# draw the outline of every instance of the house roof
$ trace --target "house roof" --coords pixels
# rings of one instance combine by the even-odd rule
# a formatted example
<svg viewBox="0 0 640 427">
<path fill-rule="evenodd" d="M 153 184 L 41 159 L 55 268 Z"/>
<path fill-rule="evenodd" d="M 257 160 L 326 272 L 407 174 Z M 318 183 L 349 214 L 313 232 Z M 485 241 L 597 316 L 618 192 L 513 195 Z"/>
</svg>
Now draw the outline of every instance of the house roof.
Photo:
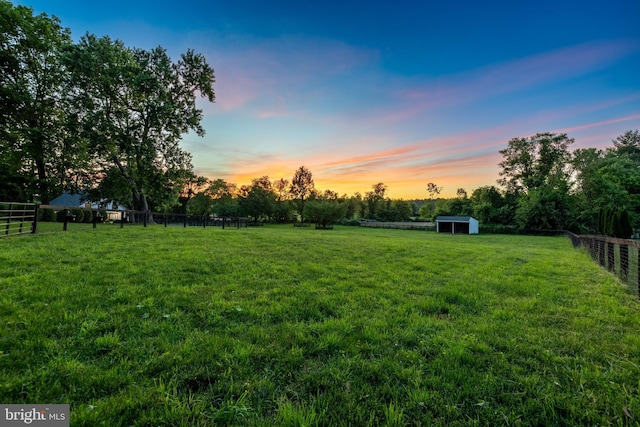
<svg viewBox="0 0 640 427">
<path fill-rule="evenodd" d="M 476 221 L 478 221 L 474 218 L 469 216 L 439 216 L 436 218 L 436 222 L 471 222 L 471 220 Z"/>
<path fill-rule="evenodd" d="M 87 195 L 79 193 L 73 194 L 66 192 L 51 200 L 49 204 L 55 206 L 79 206 L 87 200 Z"/>
<path fill-rule="evenodd" d="M 81 193 L 71 194 L 70 192 L 66 192 L 50 201 L 49 205 L 65 207 L 85 207 L 86 202 L 91 202 L 91 209 L 97 209 L 104 208 L 112 210 L 125 210 L 127 208 L 107 199 L 103 199 L 99 201 L 91 201 L 86 193 Z"/>
</svg>

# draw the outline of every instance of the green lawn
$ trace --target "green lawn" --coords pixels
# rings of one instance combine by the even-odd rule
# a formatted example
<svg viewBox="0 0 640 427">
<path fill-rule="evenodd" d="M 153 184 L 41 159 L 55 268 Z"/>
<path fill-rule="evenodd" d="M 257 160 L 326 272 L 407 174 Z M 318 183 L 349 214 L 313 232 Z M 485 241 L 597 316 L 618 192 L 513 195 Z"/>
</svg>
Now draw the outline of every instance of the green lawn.
<svg viewBox="0 0 640 427">
<path fill-rule="evenodd" d="M 336 227 L 329 231 L 280 226 L 240 229 L 120 226 L 101 225 L 97 228 L 0 238 L 0 403 L 70 403 L 72 425 L 98 426 L 297 425 L 351 426 L 382 425 L 636 425 L 640 415 L 640 304 L 635 293 L 597 266 L 584 251 L 574 250 L 567 238 L 488 235 L 454 236 L 427 232 Z"/>
</svg>

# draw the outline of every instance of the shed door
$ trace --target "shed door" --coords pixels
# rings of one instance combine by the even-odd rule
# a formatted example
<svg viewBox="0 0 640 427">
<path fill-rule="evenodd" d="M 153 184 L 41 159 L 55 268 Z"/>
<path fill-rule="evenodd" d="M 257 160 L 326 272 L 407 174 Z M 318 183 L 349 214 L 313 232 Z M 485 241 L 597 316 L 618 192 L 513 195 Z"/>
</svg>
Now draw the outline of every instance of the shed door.
<svg viewBox="0 0 640 427">
<path fill-rule="evenodd" d="M 469 223 L 455 223 L 455 233 L 458 234 L 469 234 Z"/>
</svg>

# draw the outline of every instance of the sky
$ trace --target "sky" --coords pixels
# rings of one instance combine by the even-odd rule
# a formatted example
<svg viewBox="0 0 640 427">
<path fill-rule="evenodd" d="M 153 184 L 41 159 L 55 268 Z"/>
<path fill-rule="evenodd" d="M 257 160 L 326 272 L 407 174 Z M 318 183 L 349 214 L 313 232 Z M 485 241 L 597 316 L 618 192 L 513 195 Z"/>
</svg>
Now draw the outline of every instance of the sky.
<svg viewBox="0 0 640 427">
<path fill-rule="evenodd" d="M 244 185 L 261 176 L 290 179 L 302 164 L 312 172 L 316 188 L 350 195 L 370 191 L 377 182 L 387 184 L 387 196 L 396 199 L 428 199 L 427 185 L 430 181 L 443 188 L 441 197 L 454 197 L 459 187 L 471 194 L 475 188 L 497 184 L 501 149 L 506 148 L 510 139 L 542 132 L 566 133 L 575 140 L 572 148 L 612 147 L 612 139 L 629 130 L 640 129 L 640 0 L 441 1 L 299 1 L 240 0 L 180 1 L 22 0 L 13 2 L 33 7 L 35 12 L 57 16 L 77 41 L 86 32 L 122 40 L 127 46 L 148 49 L 162 45 L 175 60 L 189 48 L 203 54 L 215 71 L 216 102 L 198 101 L 204 112 L 205 137 L 190 133 L 184 136 L 181 147 L 192 154 L 196 174 Z"/>
</svg>

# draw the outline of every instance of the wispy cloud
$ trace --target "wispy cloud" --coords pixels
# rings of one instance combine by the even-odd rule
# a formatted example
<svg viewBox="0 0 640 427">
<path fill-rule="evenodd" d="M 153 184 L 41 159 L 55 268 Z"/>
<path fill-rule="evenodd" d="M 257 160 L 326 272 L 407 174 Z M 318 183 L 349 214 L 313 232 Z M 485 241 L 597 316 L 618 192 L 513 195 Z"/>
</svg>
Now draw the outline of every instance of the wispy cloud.
<svg viewBox="0 0 640 427">
<path fill-rule="evenodd" d="M 627 40 L 585 43 L 512 61 L 492 65 L 425 81 L 418 81 L 411 79 L 405 81 L 396 79 L 396 87 L 391 94 L 391 98 L 395 100 L 395 108 L 390 111 L 381 110 L 377 115 L 380 122 L 387 124 L 405 120 L 419 116 L 429 111 L 482 101 L 501 95 L 535 89 L 548 84 L 555 84 L 586 75 L 606 67 L 632 53 L 639 50 L 638 42 Z"/>
<path fill-rule="evenodd" d="M 604 126 L 617 123 L 633 121 L 640 121 L 640 113 L 622 117 L 614 118 L 612 119 L 594 122 L 584 124 L 576 126 L 558 129 L 553 132 L 564 133 L 568 133 L 586 130 L 591 128 Z"/>
<path fill-rule="evenodd" d="M 351 72 L 360 67 L 374 63 L 378 60 L 378 52 L 354 47 L 340 41 L 318 38 L 306 38 L 295 36 L 283 36 L 265 40 L 240 40 L 236 43 L 227 44 L 223 50 L 208 49 L 208 56 L 212 58 L 216 68 L 217 82 L 217 102 L 223 111 L 236 110 L 242 108 L 250 108 L 255 117 L 268 117 L 283 113 L 286 102 L 303 103 L 298 97 L 312 90 L 314 85 L 320 85 L 334 78 Z"/>
</svg>

